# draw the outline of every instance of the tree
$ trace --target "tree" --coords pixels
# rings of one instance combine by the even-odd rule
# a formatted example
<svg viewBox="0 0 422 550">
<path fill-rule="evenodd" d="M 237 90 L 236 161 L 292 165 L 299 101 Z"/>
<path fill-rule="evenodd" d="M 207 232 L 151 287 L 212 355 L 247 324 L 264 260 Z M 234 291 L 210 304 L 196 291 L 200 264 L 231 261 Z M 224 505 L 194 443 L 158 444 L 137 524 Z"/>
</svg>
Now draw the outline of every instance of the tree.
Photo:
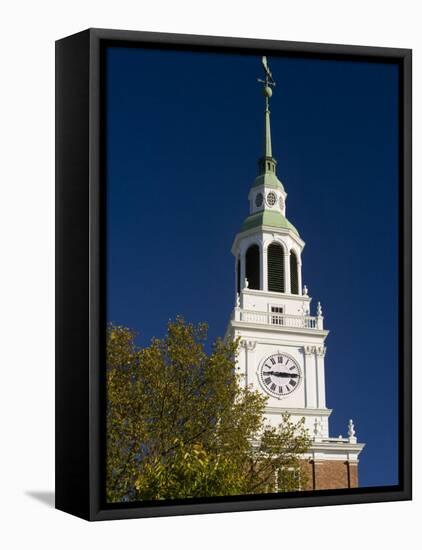
<svg viewBox="0 0 422 550">
<path fill-rule="evenodd" d="M 169 322 L 166 336 L 162 339 L 153 339 L 149 347 L 140 348 L 135 344 L 135 332 L 125 327 L 109 325 L 107 335 L 107 496 L 108 502 L 232 495 L 298 490 L 298 471 L 304 484 L 306 476 L 300 455 L 308 449 L 309 441 L 303 420 L 295 425 L 286 414 L 278 428 L 267 426 L 262 416 L 267 399 L 258 392 L 246 387 L 235 367 L 238 342 L 215 341 L 211 353 L 206 353 L 207 326 L 187 324 L 181 317 Z"/>
</svg>

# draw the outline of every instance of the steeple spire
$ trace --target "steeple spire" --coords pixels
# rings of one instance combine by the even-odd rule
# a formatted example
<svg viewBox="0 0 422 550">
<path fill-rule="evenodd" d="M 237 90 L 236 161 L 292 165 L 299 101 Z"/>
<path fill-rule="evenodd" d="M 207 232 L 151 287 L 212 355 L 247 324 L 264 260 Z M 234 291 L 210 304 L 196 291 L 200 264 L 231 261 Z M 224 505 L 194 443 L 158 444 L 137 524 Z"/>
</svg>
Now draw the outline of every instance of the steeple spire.
<svg viewBox="0 0 422 550">
<path fill-rule="evenodd" d="M 264 84 L 263 91 L 265 99 L 265 126 L 264 149 L 264 156 L 259 160 L 260 174 L 273 173 L 275 174 L 276 168 L 276 161 L 272 155 L 271 133 L 270 120 L 270 114 L 269 101 L 273 93 L 272 89 L 276 84 L 269 68 L 266 56 L 262 56 L 262 63 L 264 70 L 265 80 L 258 79 L 259 82 Z"/>
<path fill-rule="evenodd" d="M 270 120 L 269 97 L 271 97 L 272 91 L 270 87 L 264 89 L 265 99 L 265 133 L 264 156 L 267 157 L 272 157 L 271 133 Z"/>
</svg>

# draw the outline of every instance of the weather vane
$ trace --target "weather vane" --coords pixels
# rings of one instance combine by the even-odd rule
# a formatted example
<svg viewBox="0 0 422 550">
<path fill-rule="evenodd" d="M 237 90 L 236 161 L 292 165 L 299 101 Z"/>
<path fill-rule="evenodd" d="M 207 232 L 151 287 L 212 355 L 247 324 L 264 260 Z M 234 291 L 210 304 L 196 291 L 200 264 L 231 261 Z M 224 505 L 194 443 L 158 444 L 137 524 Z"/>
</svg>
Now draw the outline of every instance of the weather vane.
<svg viewBox="0 0 422 550">
<path fill-rule="evenodd" d="M 267 100 L 271 97 L 272 93 L 271 85 L 272 87 L 276 87 L 276 83 L 272 76 L 268 63 L 267 58 L 266 56 L 262 56 L 262 64 L 264 69 L 265 75 L 265 80 L 259 79 L 258 77 L 257 81 L 264 84 L 264 94 Z"/>
</svg>

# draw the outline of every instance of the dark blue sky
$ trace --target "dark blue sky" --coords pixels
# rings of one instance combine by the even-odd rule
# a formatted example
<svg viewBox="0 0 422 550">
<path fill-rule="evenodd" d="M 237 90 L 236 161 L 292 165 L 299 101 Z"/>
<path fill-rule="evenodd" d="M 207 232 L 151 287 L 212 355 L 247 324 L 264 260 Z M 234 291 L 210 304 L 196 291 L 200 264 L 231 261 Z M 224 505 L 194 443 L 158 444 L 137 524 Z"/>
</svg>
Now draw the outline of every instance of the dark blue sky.
<svg viewBox="0 0 422 550">
<path fill-rule="evenodd" d="M 234 260 L 229 251 L 234 237 L 248 213 L 247 193 L 257 173 L 257 160 L 261 156 L 263 132 L 263 96 L 256 78 L 261 76 L 260 57 L 254 56 L 111 48 L 107 51 L 107 174 L 108 320 L 137 329 L 141 346 L 148 343 L 152 336 L 163 336 L 168 319 L 181 313 L 189 322 L 208 321 L 211 339 L 224 334 L 233 303 L 234 289 Z M 278 161 L 278 175 L 287 190 L 287 216 L 307 243 L 303 255 L 303 281 L 314 299 L 312 313 L 318 300 L 322 302 L 326 326 L 331 332 L 327 339 L 326 372 L 327 406 L 334 409 L 330 422 L 331 436 L 345 435 L 348 418 L 354 418 L 358 439 L 368 444 L 361 455 L 360 486 L 397 484 L 397 302 L 398 70 L 395 65 L 270 57 L 270 65 L 277 84 L 271 105 L 273 152 Z"/>
</svg>

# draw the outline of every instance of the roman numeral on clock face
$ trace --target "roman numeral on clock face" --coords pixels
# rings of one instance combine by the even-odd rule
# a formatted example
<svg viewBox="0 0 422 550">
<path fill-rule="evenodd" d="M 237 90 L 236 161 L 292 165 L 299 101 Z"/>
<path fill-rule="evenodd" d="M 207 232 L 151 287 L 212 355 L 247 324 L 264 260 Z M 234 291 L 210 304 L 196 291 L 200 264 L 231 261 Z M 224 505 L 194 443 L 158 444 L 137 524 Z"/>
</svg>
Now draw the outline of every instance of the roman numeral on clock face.
<svg viewBox="0 0 422 550">
<path fill-rule="evenodd" d="M 283 363 L 283 356 L 279 355 L 278 358 L 278 363 Z"/>
<path fill-rule="evenodd" d="M 271 383 L 271 379 L 270 377 L 266 377 L 268 378 L 264 378 L 266 379 L 264 380 L 267 385 L 269 385 Z"/>
<path fill-rule="evenodd" d="M 296 386 L 296 381 L 294 379 L 290 379 L 289 384 L 294 387 Z"/>
<path fill-rule="evenodd" d="M 276 363 L 274 359 L 274 358 L 271 357 L 270 359 L 272 364 L 274 365 Z"/>
</svg>

